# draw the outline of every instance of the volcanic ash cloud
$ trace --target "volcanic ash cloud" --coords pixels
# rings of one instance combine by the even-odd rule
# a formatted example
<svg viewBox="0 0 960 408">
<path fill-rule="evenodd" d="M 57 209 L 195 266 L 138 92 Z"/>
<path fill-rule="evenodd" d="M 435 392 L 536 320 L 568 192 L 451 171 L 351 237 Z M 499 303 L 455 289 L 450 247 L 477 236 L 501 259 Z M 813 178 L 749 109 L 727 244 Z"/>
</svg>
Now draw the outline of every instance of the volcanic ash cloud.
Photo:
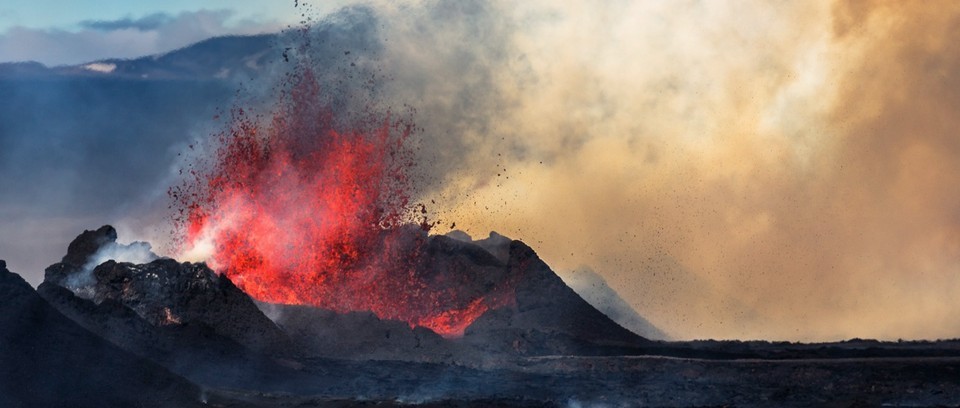
<svg viewBox="0 0 960 408">
<path fill-rule="evenodd" d="M 959 51 L 954 41 L 960 8 L 952 2 L 899 3 L 641 2 L 534 2 L 517 5 L 505 2 L 428 2 L 409 7 L 374 6 L 384 25 L 383 62 L 393 77 L 386 95 L 417 102 L 418 124 L 424 128 L 423 161 L 431 166 L 432 197 L 438 197 L 440 216 L 475 236 L 494 230 L 527 241 L 560 272 L 588 264 L 607 279 L 642 315 L 679 338 L 705 337 L 822 340 L 850 337 L 909 338 L 955 337 L 960 327 L 946 323 L 960 305 L 955 298 L 960 250 L 957 215 L 960 174 L 956 82 Z"/>
<path fill-rule="evenodd" d="M 454 227 L 480 237 L 493 230 L 529 243 L 560 274 L 585 265 L 604 277 L 638 313 L 675 338 L 744 338 L 824 340 L 854 337 L 901 338 L 957 337 L 960 327 L 950 323 L 958 309 L 960 251 L 958 129 L 960 50 L 954 42 L 960 7 L 952 2 L 895 3 L 891 2 L 637 2 L 533 1 L 527 2 L 427 1 L 366 3 L 326 17 L 327 36 L 313 41 L 320 84 L 364 89 L 382 106 L 411 108 L 416 131 L 411 143 L 418 163 L 409 175 L 416 185 L 410 202 L 429 202 L 438 234 Z"/>
</svg>

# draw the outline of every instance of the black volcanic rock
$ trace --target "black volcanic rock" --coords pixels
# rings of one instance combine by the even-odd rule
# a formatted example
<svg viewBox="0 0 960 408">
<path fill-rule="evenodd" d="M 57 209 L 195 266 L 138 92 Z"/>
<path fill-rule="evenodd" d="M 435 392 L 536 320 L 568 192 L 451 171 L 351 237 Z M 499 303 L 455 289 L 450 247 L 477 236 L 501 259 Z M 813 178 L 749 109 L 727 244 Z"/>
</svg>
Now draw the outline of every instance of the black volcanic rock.
<svg viewBox="0 0 960 408">
<path fill-rule="evenodd" d="M 462 338 L 445 339 L 425 328 L 410 328 L 408 323 L 379 319 L 370 312 L 337 313 L 313 307 L 261 304 L 261 308 L 289 334 L 307 355 L 348 358 L 370 358 L 399 360 L 481 362 L 489 355 L 610 354 L 640 354 L 650 341 L 623 328 L 585 301 L 571 289 L 527 245 L 492 232 L 486 240 L 472 241 L 465 233 L 451 236 L 430 236 L 417 259 L 418 276 L 433 285 L 445 285 L 436 289 L 455 288 L 458 295 L 468 299 L 495 296 L 512 300 L 505 305 L 487 311 L 469 326 Z"/>
<path fill-rule="evenodd" d="M 5 262 L 0 261 L 0 360 L 0 407 L 67 407 L 137 406 L 141 407 L 200 406 L 200 389 L 156 364 L 128 353 L 82 328 L 46 303 L 21 277 L 8 271 Z"/>
<path fill-rule="evenodd" d="M 93 255 L 102 247 L 111 243 L 115 243 L 118 237 L 115 229 L 111 226 L 105 225 L 96 230 L 86 230 L 74 239 L 69 245 L 67 253 L 59 263 L 52 265 L 45 270 L 45 281 L 60 285 L 62 285 L 69 275 L 79 272 Z"/>
<path fill-rule="evenodd" d="M 273 384 L 282 383 L 297 375 L 274 359 L 252 351 L 228 337 L 219 334 L 211 327 L 202 323 L 187 323 L 156 326 L 145 320 L 128 307 L 112 299 L 108 299 L 98 304 L 90 300 L 77 297 L 72 291 L 45 281 L 36 291 L 50 304 L 86 329 L 130 352 L 153 361 L 197 384 L 231 388 L 248 388 L 271 389 Z"/>
<path fill-rule="evenodd" d="M 118 236 L 116 231 L 112 226 L 106 225 L 94 231 L 86 230 L 75 239 L 68 247 L 67 253 L 63 258 L 61 262 L 73 266 L 81 266 L 87 262 L 88 258 L 98 251 L 103 246 L 112 242 L 116 242 Z"/>
<path fill-rule="evenodd" d="M 486 313 L 476 320 L 466 331 L 464 341 L 477 347 L 493 351 L 504 350 L 527 355 L 628 353 L 639 350 L 651 342 L 623 328 L 585 301 L 562 281 L 536 254 L 531 248 L 519 241 L 508 241 L 501 239 L 495 239 L 484 243 L 494 251 L 509 254 L 506 267 L 510 274 L 518 278 L 515 290 L 515 303 Z"/>
<path fill-rule="evenodd" d="M 140 265 L 108 261 L 96 267 L 93 271 L 97 281 L 94 291 L 94 301 L 98 303 L 111 300 L 127 306 L 153 325 L 160 326 L 199 323 L 209 326 L 218 334 L 230 338 L 254 351 L 276 354 L 282 354 L 289 351 L 289 345 L 284 335 L 276 325 L 262 314 L 250 297 L 235 286 L 226 276 L 218 275 L 203 264 L 179 263 L 170 259 L 161 259 Z"/>
<path fill-rule="evenodd" d="M 427 279 L 446 285 L 456 285 L 458 291 L 471 298 L 488 295 L 496 291 L 501 290 L 503 285 L 508 285 L 512 278 L 511 273 L 506 264 L 489 251 L 478 245 L 461 241 L 444 236 L 430 236 L 419 261 L 419 273 Z"/>
<path fill-rule="evenodd" d="M 455 285 L 460 294 L 468 298 L 497 295 L 512 298 L 512 302 L 484 313 L 468 327 L 463 338 L 446 340 L 423 328 L 420 336 L 405 323 L 379 319 L 371 313 L 353 313 L 341 314 L 305 306 L 264 306 L 265 310 L 311 355 L 335 356 L 358 358 L 374 356 L 378 358 L 424 361 L 453 360 L 468 363 L 482 362 L 488 356 L 568 354 L 573 355 L 620 354 L 641 354 L 651 342 L 623 328 L 585 301 L 571 289 L 527 245 L 492 232 L 487 239 L 473 241 L 465 234 L 430 236 L 418 260 L 418 275 L 435 284 Z"/>
<path fill-rule="evenodd" d="M 490 232 L 487 238 L 480 240 L 474 241 L 473 244 L 477 245 L 496 257 L 498 259 L 505 264 L 509 262 L 510 254 L 510 244 L 513 240 L 507 237 L 494 232 Z"/>
<path fill-rule="evenodd" d="M 421 327 L 410 328 L 406 322 L 380 319 L 371 312 L 338 313 L 328 310 L 309 306 L 262 304 L 260 305 L 293 339 L 298 350 L 306 356 L 363 360 L 447 361 L 455 351 L 453 345 L 431 330 Z"/>
<path fill-rule="evenodd" d="M 299 349 L 307 356 L 358 359 L 381 359 L 415 361 L 447 361 L 454 357 L 463 357 L 464 351 L 457 342 L 450 342 L 428 328 L 411 326 L 406 322 L 378 318 L 373 312 L 361 311 L 341 313 L 310 306 L 263 304 L 261 308 L 293 338 Z M 417 226 L 410 226 L 400 232 L 427 239 L 416 258 L 416 275 L 435 290 L 449 290 L 466 299 L 480 298 L 502 289 L 498 287 L 509 279 L 506 264 L 479 246 L 442 236 L 428 236 Z"/>
<path fill-rule="evenodd" d="M 283 355 L 290 352 L 290 345 L 284 333 L 258 309 L 250 297 L 235 286 L 227 277 L 219 275 L 203 264 L 179 263 L 166 257 L 146 264 L 135 264 L 110 260 L 98 265 L 92 272 L 95 282 L 91 288 L 85 288 L 85 293 L 94 303 L 115 302 L 128 308 L 155 327 L 190 324 L 207 326 L 218 335 L 231 339 L 253 351 L 275 355 Z M 48 268 L 45 282 L 63 287 L 63 281 L 70 273 L 77 273 L 102 246 L 116 242 L 116 231 L 108 225 L 94 231 L 85 231 L 72 242 L 63 261 Z"/>
</svg>

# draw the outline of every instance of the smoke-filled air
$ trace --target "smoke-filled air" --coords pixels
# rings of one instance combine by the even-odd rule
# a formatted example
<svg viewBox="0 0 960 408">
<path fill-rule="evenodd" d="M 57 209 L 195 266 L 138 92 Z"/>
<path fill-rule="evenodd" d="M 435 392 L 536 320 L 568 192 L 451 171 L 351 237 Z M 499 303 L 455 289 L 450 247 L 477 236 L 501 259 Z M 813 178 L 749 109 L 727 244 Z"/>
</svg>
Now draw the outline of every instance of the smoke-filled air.
<svg viewBox="0 0 960 408">
<path fill-rule="evenodd" d="M 372 5 L 380 47 L 375 62 L 391 78 L 382 82 L 383 99 L 415 105 L 422 198 L 436 220 L 435 234 L 458 228 L 480 239 L 492 230 L 529 243 L 562 277 L 579 268 L 590 268 L 606 278 L 630 305 L 673 338 L 752 338 L 818 341 L 857 337 L 889 339 L 957 337 L 960 281 L 960 138 L 959 49 L 956 43 L 960 5 L 953 2 L 697 2 L 521 2 L 447 2 Z"/>
</svg>

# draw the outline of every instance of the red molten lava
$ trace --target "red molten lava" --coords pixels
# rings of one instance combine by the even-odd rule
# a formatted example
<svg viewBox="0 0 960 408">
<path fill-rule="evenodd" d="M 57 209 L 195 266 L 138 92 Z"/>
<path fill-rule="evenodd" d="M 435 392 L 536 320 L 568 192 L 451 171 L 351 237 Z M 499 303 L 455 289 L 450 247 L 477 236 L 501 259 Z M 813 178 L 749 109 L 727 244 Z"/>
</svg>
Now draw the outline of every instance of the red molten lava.
<svg viewBox="0 0 960 408">
<path fill-rule="evenodd" d="M 394 319 L 429 328 L 444 336 L 459 336 L 481 313 L 504 302 L 498 297 L 458 289 L 464 284 L 451 277 L 424 272 L 422 254 L 430 225 L 423 219 L 419 226 L 403 225 L 411 219 L 410 188 L 406 173 L 412 162 L 404 144 L 412 130 L 408 124 L 358 115 L 346 120 L 336 118 L 328 104 L 321 101 L 320 87 L 310 70 L 300 74 L 291 90 L 283 95 L 270 121 L 235 110 L 230 128 L 219 136 L 215 155 L 206 163 L 198 163 L 189 180 L 169 192 L 181 213 L 177 220 L 185 251 L 207 245 L 212 253 L 207 261 L 257 300 L 274 303 L 311 305 L 340 312 L 370 311 L 383 319 Z"/>
</svg>

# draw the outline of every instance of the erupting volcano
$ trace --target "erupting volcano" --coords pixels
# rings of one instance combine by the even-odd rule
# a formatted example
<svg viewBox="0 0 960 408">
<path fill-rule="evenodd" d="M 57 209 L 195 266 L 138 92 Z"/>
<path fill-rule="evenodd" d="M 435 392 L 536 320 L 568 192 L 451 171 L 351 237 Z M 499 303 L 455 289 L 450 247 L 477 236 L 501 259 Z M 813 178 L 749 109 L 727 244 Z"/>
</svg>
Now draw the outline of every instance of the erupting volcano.
<svg viewBox="0 0 960 408">
<path fill-rule="evenodd" d="M 459 336 L 482 312 L 511 302 L 506 280 L 492 287 L 474 288 L 473 277 L 428 271 L 422 253 L 431 224 L 427 222 L 425 206 L 411 203 L 411 182 L 407 173 L 414 162 L 406 143 L 414 128 L 410 123 L 372 114 L 341 114 L 323 99 L 317 78 L 308 68 L 292 77 L 290 89 L 282 93 L 269 121 L 235 108 L 228 129 L 218 134 L 214 156 L 194 163 L 186 181 L 169 192 L 179 213 L 174 221 L 182 237 L 181 250 L 207 252 L 210 266 L 226 275 L 251 296 L 263 302 L 315 306 L 339 312 L 370 311 L 382 319 L 402 320 L 413 326 L 425 326 L 446 337 Z"/>
</svg>

